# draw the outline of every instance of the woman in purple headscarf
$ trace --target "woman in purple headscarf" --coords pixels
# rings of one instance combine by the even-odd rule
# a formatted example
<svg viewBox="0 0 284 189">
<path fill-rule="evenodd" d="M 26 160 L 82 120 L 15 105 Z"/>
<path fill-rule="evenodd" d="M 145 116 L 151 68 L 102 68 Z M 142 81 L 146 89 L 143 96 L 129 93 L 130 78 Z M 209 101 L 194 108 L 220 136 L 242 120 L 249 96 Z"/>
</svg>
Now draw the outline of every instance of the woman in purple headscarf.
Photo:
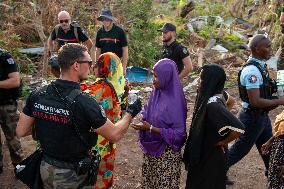
<svg viewBox="0 0 284 189">
<path fill-rule="evenodd" d="M 144 155 L 142 169 L 142 188 L 147 189 L 154 189 L 158 188 L 169 189 L 178 189 L 179 187 L 181 170 L 181 149 L 185 142 L 186 138 L 186 123 L 187 111 L 186 102 L 182 87 L 178 75 L 177 69 L 175 63 L 169 59 L 163 59 L 154 64 L 154 82 L 153 80 L 154 89 L 147 103 L 142 111 L 142 120 L 141 124 L 134 124 L 131 126 L 135 129 L 140 130 L 140 142 Z"/>
</svg>

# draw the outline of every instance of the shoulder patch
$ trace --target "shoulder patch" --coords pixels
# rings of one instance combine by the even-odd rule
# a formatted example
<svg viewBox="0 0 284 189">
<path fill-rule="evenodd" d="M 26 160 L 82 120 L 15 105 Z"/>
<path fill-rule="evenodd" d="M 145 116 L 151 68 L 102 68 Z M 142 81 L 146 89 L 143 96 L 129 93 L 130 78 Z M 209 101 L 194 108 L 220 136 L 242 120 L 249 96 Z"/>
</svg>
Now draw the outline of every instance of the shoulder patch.
<svg viewBox="0 0 284 189">
<path fill-rule="evenodd" d="M 209 98 L 207 104 L 214 103 L 212 102 L 217 102 L 217 99 L 221 97 L 218 96 L 213 96 Z"/>
<path fill-rule="evenodd" d="M 100 107 L 102 116 L 106 118 L 106 114 L 104 108 L 100 105 L 99 104 Z"/>
<path fill-rule="evenodd" d="M 183 53 L 185 54 L 189 53 L 188 52 L 187 48 L 183 48 Z"/>
<path fill-rule="evenodd" d="M 249 82 L 252 83 L 256 83 L 257 79 L 256 75 L 251 75 L 249 79 Z"/>
<path fill-rule="evenodd" d="M 8 58 L 7 60 L 8 64 L 12 65 L 15 64 L 15 60 L 14 62 L 13 58 Z"/>
</svg>

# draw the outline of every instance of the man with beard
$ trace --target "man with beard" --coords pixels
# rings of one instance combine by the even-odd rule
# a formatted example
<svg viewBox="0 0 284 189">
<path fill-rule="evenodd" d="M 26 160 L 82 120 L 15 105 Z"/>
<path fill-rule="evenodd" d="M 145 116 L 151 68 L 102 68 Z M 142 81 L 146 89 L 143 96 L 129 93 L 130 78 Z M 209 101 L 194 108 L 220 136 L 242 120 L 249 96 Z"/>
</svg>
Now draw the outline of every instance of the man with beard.
<svg viewBox="0 0 284 189">
<path fill-rule="evenodd" d="M 267 112 L 275 108 L 279 105 L 284 105 L 284 97 L 278 98 L 272 95 L 276 92 L 275 81 L 270 78 L 266 65 L 266 61 L 272 56 L 271 40 L 265 35 L 261 34 L 256 34 L 250 41 L 249 46 L 251 50 L 251 55 L 246 63 L 238 75 L 238 84 L 240 96 L 242 103 L 242 110 L 239 116 L 239 118 L 245 126 L 245 131 L 228 150 L 228 168 L 240 161 L 243 157 L 247 155 L 253 146 L 255 144 L 263 160 L 266 170 L 266 176 L 267 174 L 269 159 L 269 154 L 261 154 L 261 146 L 271 138 L 272 132 L 271 122 Z"/>
<path fill-rule="evenodd" d="M 55 26 L 51 34 L 48 39 L 48 44 L 49 48 L 49 52 L 58 51 L 54 49 L 54 42 L 57 38 L 57 49 L 58 49 L 62 46 L 67 43 L 78 43 L 82 42 L 87 47 L 90 52 L 91 47 L 92 49 L 93 44 L 92 40 L 88 37 L 85 31 L 81 28 L 77 22 L 71 22 L 71 18 L 68 12 L 66 11 L 60 11 L 58 15 L 58 20 L 59 24 Z"/>
<path fill-rule="evenodd" d="M 176 63 L 179 75 L 180 80 L 181 79 L 188 75 L 188 74 L 192 69 L 192 65 L 188 50 L 185 46 L 180 43 L 176 41 L 176 28 L 173 24 L 169 23 L 165 23 L 162 28 L 157 31 L 162 31 L 162 39 L 164 44 L 161 58 L 168 58 L 172 60 Z"/>
</svg>

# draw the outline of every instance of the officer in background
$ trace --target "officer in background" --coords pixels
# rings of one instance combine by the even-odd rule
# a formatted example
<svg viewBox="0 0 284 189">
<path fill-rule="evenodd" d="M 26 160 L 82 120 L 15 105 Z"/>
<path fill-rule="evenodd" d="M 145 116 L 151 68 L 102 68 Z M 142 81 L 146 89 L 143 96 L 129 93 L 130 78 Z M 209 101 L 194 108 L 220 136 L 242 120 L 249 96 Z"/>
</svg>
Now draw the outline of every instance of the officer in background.
<svg viewBox="0 0 284 189">
<path fill-rule="evenodd" d="M 19 139 L 16 136 L 16 132 L 15 132 L 17 124 L 19 117 L 19 112 L 17 106 L 17 102 L 18 96 L 19 98 L 21 94 L 20 85 L 20 75 L 16 63 L 12 57 L 8 52 L 3 49 L 0 49 L 0 124 L 6 138 L 7 143 L 13 165 L 15 165 L 20 162 L 23 158 L 23 153 Z M 3 156 L 2 149 L 1 134 L 0 136 L 0 175 L 3 171 Z"/>
<path fill-rule="evenodd" d="M 269 110 L 273 109 L 279 105 L 284 105 L 284 97 L 279 98 L 272 96 L 277 90 L 276 84 L 274 80 L 270 79 L 268 71 L 266 67 L 266 61 L 272 56 L 271 41 L 267 36 L 262 34 L 256 34 L 251 40 L 249 44 L 251 51 L 251 55 L 247 62 L 239 73 L 238 78 L 238 82 L 240 97 L 242 101 L 242 111 L 239 116 L 239 118 L 245 126 L 245 133 L 228 149 L 228 168 L 239 161 L 246 155 L 247 155 L 255 143 L 264 163 L 267 171 L 268 169 L 269 155 L 263 155 L 261 152 L 261 147 L 272 135 L 271 121 L 268 115 Z"/>
<path fill-rule="evenodd" d="M 126 70 L 128 58 L 128 47 L 127 38 L 125 32 L 121 27 L 117 26 L 114 22 L 115 18 L 112 15 L 112 13 L 110 9 L 106 8 L 103 8 L 101 12 L 100 16 L 96 19 L 102 23 L 102 27 L 98 30 L 96 37 L 96 60 L 102 54 L 108 52 L 112 52 L 114 53 L 121 59 L 123 68 L 124 75 L 126 74 Z"/>
<path fill-rule="evenodd" d="M 55 26 L 55 27 L 49 37 L 48 40 L 49 51 L 52 53 L 56 51 L 62 46 L 67 43 L 78 43 L 82 42 L 87 47 L 90 52 L 91 47 L 92 49 L 93 44 L 92 40 L 88 37 L 85 31 L 86 30 L 81 29 L 81 28 L 77 22 L 72 22 L 71 24 L 71 18 L 68 12 L 66 11 L 60 11 L 58 15 L 58 20 L 59 24 Z M 54 47 L 54 43 L 56 39 L 57 41 L 57 50 Z"/>
<path fill-rule="evenodd" d="M 76 188 L 81 187 L 87 176 L 86 172 L 82 173 L 79 162 L 88 157 L 88 152 L 92 146 L 96 143 L 98 133 L 113 143 L 115 143 L 120 140 L 126 132 L 133 117 L 137 115 L 141 109 L 141 103 L 139 99 L 129 106 L 123 118 L 114 125 L 106 116 L 104 111 L 98 104 L 94 98 L 86 93 L 82 93 L 79 85 L 81 81 L 87 79 L 92 63 L 91 58 L 86 47 L 80 44 L 66 44 L 59 49 L 58 60 L 61 70 L 61 75 L 59 79 L 42 89 L 31 94 L 28 98 L 18 124 L 16 132 L 19 137 L 31 135 L 32 125 L 35 124 L 35 131 L 37 138 L 40 142 L 43 153 L 43 158 L 40 169 L 43 182 L 45 189 L 54 188 Z M 72 104 L 66 105 L 66 99 L 72 99 Z M 82 138 L 90 145 L 86 146 L 86 142 L 82 142 Z M 81 92 L 75 96 L 74 95 L 77 91 Z"/>
<path fill-rule="evenodd" d="M 162 31 L 162 37 L 164 45 L 163 48 L 162 57 L 160 58 L 168 58 L 172 60 L 176 63 L 179 75 L 180 80 L 181 79 L 188 75 L 191 70 L 193 69 L 192 67 L 192 63 L 190 58 L 189 53 L 186 47 L 180 43 L 176 41 L 176 28 L 173 24 L 169 23 L 165 23 L 162 28 L 157 31 Z"/>
</svg>

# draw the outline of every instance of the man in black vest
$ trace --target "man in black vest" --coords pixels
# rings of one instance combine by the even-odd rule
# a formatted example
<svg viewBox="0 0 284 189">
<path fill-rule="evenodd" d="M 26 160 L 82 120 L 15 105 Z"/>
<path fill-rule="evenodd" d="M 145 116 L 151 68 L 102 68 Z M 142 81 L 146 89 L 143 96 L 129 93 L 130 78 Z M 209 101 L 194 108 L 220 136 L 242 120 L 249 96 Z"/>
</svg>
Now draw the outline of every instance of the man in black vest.
<svg viewBox="0 0 284 189">
<path fill-rule="evenodd" d="M 266 35 L 258 34 L 252 38 L 249 44 L 251 51 L 251 55 L 246 64 L 239 73 L 238 80 L 239 91 L 243 109 L 239 117 L 245 126 L 245 133 L 228 149 L 228 168 L 239 161 L 246 155 L 247 155 L 255 143 L 262 158 L 267 172 L 269 161 L 269 155 L 263 155 L 261 152 L 261 147 L 272 135 L 271 121 L 268 115 L 269 110 L 273 109 L 279 105 L 284 105 L 284 98 L 282 97 L 278 98 L 272 94 L 276 92 L 277 87 L 274 80 L 270 79 L 266 65 L 266 61 L 270 58 L 272 54 L 271 41 Z"/>
<path fill-rule="evenodd" d="M 71 18 L 68 12 L 66 11 L 60 11 L 58 15 L 58 20 L 59 24 L 55 26 L 55 27 L 49 37 L 48 40 L 49 51 L 51 52 L 56 51 L 62 46 L 67 43 L 78 43 L 82 42 L 88 48 L 89 52 L 93 45 L 93 43 L 91 39 L 89 39 L 85 31 L 80 27 L 78 23 L 74 22 L 71 23 Z M 56 39 L 57 41 L 57 50 L 54 47 L 54 43 Z"/>
<path fill-rule="evenodd" d="M 19 139 L 16 136 L 15 130 L 19 117 L 19 112 L 17 108 L 17 99 L 20 95 L 20 75 L 16 63 L 12 57 L 8 52 L 3 49 L 0 49 L 0 124 L 6 138 L 12 162 L 14 165 L 20 162 L 23 157 L 23 153 Z M 0 175 L 3 171 L 3 158 L 2 149 L 1 134 L 0 136 Z"/>
<path fill-rule="evenodd" d="M 78 188 L 82 186 L 87 177 L 87 173 L 80 171 L 80 164 L 79 162 L 89 157 L 88 153 L 92 146 L 96 145 L 97 135 L 99 134 L 114 143 L 121 139 L 126 132 L 133 117 L 137 115 L 141 109 L 141 104 L 140 100 L 135 101 L 132 105 L 129 105 L 124 117 L 114 125 L 106 116 L 104 111 L 98 104 L 94 98 L 86 93 L 82 93 L 80 87 L 80 82 L 86 79 L 90 71 L 92 65 L 92 61 L 86 47 L 80 44 L 65 44 L 59 51 L 58 60 L 61 70 L 61 77 L 44 88 L 32 93 L 28 98 L 22 114 L 21 113 L 16 132 L 19 137 L 22 137 L 31 134 L 32 127 L 35 123 L 35 131 L 37 138 L 40 142 L 43 153 L 43 159 L 41 165 L 41 177 L 45 188 Z M 76 96 L 73 95 L 79 92 Z"/>
<path fill-rule="evenodd" d="M 168 58 L 172 60 L 176 63 L 179 75 L 179 78 L 182 79 L 189 74 L 189 73 L 192 69 L 192 65 L 188 50 L 185 46 L 180 43 L 176 41 L 176 28 L 173 24 L 169 23 L 165 23 L 162 28 L 157 31 L 162 31 L 163 44 L 164 42 L 163 50 L 161 58 Z"/>
</svg>

